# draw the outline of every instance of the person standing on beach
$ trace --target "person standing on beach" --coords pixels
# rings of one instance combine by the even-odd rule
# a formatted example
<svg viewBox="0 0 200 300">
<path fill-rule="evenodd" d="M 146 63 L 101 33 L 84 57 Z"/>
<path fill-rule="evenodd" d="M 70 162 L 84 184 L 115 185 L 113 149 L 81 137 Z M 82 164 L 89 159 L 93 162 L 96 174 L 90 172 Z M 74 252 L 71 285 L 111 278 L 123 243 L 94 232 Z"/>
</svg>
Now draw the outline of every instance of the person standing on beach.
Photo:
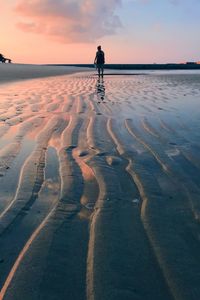
<svg viewBox="0 0 200 300">
<path fill-rule="evenodd" d="M 95 55 L 94 65 L 95 63 L 98 71 L 98 75 L 100 78 L 100 74 L 103 78 L 104 71 L 105 57 L 104 53 L 101 49 L 101 46 L 98 46 L 97 48 L 96 57 Z"/>
</svg>

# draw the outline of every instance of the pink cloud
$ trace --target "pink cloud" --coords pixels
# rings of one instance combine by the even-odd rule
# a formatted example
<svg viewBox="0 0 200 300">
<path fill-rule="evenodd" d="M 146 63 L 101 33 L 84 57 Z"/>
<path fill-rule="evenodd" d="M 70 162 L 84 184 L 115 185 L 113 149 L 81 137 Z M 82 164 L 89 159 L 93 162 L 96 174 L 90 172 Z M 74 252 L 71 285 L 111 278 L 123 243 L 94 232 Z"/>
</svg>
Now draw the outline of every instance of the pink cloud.
<svg viewBox="0 0 200 300">
<path fill-rule="evenodd" d="M 116 8 L 121 4 L 121 0 L 109 0 L 105 1 L 93 0 L 56 0 L 58 1 L 50 0 L 19 0 L 15 8 L 16 12 L 21 19 L 17 25 L 19 29 L 28 32 L 38 33 L 49 36 L 59 41 L 68 43 L 73 42 L 92 42 L 99 38 L 108 35 L 116 34 L 117 29 L 121 27 L 121 23 L 119 18 L 115 13 Z"/>
</svg>

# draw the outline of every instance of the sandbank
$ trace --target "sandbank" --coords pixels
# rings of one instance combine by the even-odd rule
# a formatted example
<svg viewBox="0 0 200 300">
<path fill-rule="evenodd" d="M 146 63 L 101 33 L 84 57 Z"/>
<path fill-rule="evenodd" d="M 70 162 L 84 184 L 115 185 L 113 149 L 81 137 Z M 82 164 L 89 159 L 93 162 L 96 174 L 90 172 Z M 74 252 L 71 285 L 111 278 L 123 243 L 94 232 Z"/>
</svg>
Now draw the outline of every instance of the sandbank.
<svg viewBox="0 0 200 300">
<path fill-rule="evenodd" d="M 38 78 L 43 77 L 48 77 L 53 76 L 64 75 L 91 70 L 92 69 L 86 68 L 77 67 L 69 66 L 54 66 L 42 65 L 24 64 L 6 63 L 4 64 L 0 63 L 0 84 L 12 81 L 17 81 L 21 80 Z"/>
</svg>

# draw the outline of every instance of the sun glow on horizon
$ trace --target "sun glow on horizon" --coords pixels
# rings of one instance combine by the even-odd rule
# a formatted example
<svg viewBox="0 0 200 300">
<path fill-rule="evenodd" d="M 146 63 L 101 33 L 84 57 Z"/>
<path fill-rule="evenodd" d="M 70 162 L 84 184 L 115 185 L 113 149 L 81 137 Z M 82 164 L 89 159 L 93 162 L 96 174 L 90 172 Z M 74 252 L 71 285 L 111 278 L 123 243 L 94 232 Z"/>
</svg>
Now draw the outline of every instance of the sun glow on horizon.
<svg viewBox="0 0 200 300">
<path fill-rule="evenodd" d="M 106 54 L 106 63 L 165 63 L 185 61 L 198 61 L 199 65 L 200 42 L 197 38 L 200 22 L 197 12 L 200 7 L 200 3 L 196 0 L 191 0 L 195 6 L 189 6 L 186 0 L 176 2 L 168 0 L 164 2 L 136 0 L 132 2 L 125 0 L 110 0 L 105 3 L 98 0 L 76 0 L 72 2 L 68 0 L 61 0 L 57 3 L 47 0 L 36 0 L 32 1 L 22 0 L 15 0 L 6 3 L 0 0 L 2 12 L 1 21 L 2 25 L 0 29 L 1 39 L 1 47 L 0 52 L 9 57 L 15 62 L 26 63 L 92 63 L 94 58 L 97 44 L 101 44 Z"/>
</svg>

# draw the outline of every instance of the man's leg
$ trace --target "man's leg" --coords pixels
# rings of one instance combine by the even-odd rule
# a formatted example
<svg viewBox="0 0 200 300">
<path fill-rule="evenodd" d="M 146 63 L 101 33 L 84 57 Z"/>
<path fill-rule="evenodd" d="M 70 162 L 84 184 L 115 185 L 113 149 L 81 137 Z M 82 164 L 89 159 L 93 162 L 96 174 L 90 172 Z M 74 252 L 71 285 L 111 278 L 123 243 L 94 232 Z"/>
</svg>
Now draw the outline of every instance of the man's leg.
<svg viewBox="0 0 200 300">
<path fill-rule="evenodd" d="M 104 66 L 102 64 L 101 69 L 101 75 L 103 78 L 104 72 Z"/>
<path fill-rule="evenodd" d="M 100 70 L 101 70 L 100 66 L 98 66 L 98 75 L 100 78 Z"/>
</svg>

